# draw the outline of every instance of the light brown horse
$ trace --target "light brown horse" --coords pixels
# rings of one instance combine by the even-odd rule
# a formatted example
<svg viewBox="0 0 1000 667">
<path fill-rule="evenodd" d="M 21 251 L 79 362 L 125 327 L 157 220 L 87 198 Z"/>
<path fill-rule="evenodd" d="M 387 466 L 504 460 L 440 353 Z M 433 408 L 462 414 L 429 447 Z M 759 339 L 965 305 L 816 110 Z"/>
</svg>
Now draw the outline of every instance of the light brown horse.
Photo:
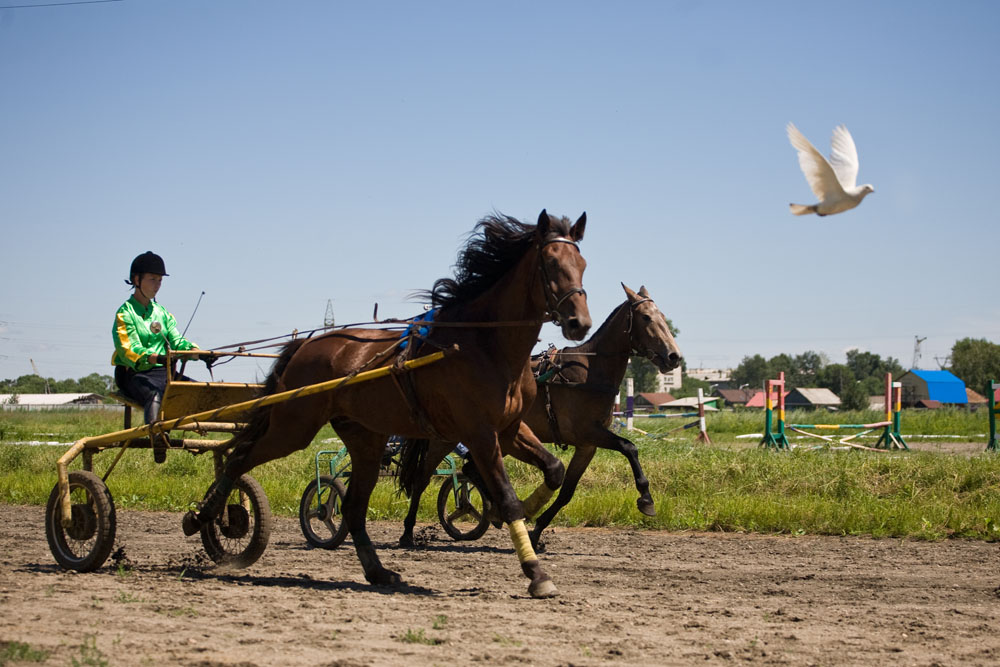
<svg viewBox="0 0 1000 667">
<path fill-rule="evenodd" d="M 530 518 L 548 501 L 557 486 L 549 482 L 554 479 L 553 464 L 559 460 L 542 447 L 540 452 L 538 441 L 574 446 L 574 452 L 555 500 L 536 520 L 530 536 L 533 547 L 538 550 L 540 534 L 573 496 L 578 483 L 599 447 L 619 452 L 629 461 L 639 495 L 637 505 L 642 514 L 655 515 L 654 504 L 634 443 L 610 430 L 615 397 L 624 376 L 630 355 L 646 357 L 662 372 L 673 370 L 681 363 L 682 357 L 665 318 L 643 285 L 637 293 L 623 284 L 627 299 L 615 309 L 589 340 L 578 346 L 564 348 L 546 359 L 532 360 L 533 369 L 552 376 L 542 381 L 535 400 L 523 417 L 523 423 L 515 440 L 504 453 L 540 468 L 547 482 L 524 501 L 525 514 Z M 405 546 L 413 546 L 412 535 L 419 499 L 438 461 L 454 447 L 454 443 L 407 441 L 403 452 L 404 465 L 422 465 L 420 476 L 414 476 L 411 470 L 404 470 L 398 481 L 412 498 L 400 543 Z M 468 467 L 466 472 L 475 479 L 476 472 Z M 426 453 L 416 454 L 415 450 L 430 447 Z"/>
<path fill-rule="evenodd" d="M 412 359 L 441 350 L 455 350 L 438 362 L 392 376 L 349 385 L 255 410 L 246 429 L 237 435 L 222 478 L 210 490 L 199 512 L 185 516 L 185 532 L 191 534 L 219 514 L 232 481 L 256 466 L 306 447 L 324 424 L 329 422 L 345 443 L 353 465 L 343 513 L 367 580 L 376 585 L 398 585 L 401 576 L 382 566 L 365 528 L 366 513 L 388 435 L 430 437 L 465 442 L 509 530 L 532 597 L 555 596 L 556 588 L 540 565 L 527 536 L 522 508 L 503 467 L 501 449 L 516 436 L 522 413 L 534 398 L 534 386 L 527 363 L 544 319 L 554 319 L 569 340 L 584 339 L 591 323 L 581 279 L 586 265 L 576 243 L 584 237 L 586 214 L 573 225 L 567 218 L 552 218 L 543 210 L 534 226 L 498 214 L 481 220 L 458 260 L 455 279 L 438 279 L 428 297 L 438 309 L 429 333 L 416 351 L 413 338 L 406 352 Z M 298 388 L 392 363 L 399 340 L 384 330 L 344 329 L 310 339 L 293 341 L 283 351 L 265 385 L 264 394 Z"/>
</svg>

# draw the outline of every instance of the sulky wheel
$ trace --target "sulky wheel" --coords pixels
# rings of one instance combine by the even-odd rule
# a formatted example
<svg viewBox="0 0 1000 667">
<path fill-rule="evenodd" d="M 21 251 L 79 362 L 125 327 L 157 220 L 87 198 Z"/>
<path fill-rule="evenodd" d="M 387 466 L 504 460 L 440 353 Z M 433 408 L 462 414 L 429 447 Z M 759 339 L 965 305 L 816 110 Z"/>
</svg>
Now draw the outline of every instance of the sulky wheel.
<svg viewBox="0 0 1000 667">
<path fill-rule="evenodd" d="M 347 490 L 339 478 L 323 474 L 319 479 L 319 484 L 315 478 L 308 484 L 302 496 L 299 511 L 300 527 L 307 541 L 314 547 L 329 549 L 335 549 L 344 541 L 348 533 L 347 525 L 343 515 L 343 503 Z"/>
<path fill-rule="evenodd" d="M 235 483 L 226 501 L 226 506 L 217 518 L 201 526 L 201 536 L 204 547 L 210 558 L 218 564 L 242 568 L 250 566 L 261 556 L 267 546 L 272 526 L 272 519 L 268 499 L 259 483 L 249 475 L 242 475 Z"/>
<path fill-rule="evenodd" d="M 460 541 L 469 541 L 479 539 L 489 527 L 489 522 L 485 514 L 483 497 L 478 488 L 464 477 L 459 477 L 457 487 L 452 477 L 445 477 L 438 495 L 437 509 L 440 522 L 445 531 L 454 539 Z"/>
<path fill-rule="evenodd" d="M 48 543 L 55 559 L 63 568 L 83 572 L 93 571 L 101 567 L 107 559 L 112 549 L 116 532 L 116 516 L 112 496 L 103 481 L 90 471 L 73 471 L 68 474 L 72 512 L 72 523 L 66 528 L 62 522 L 61 499 L 58 483 L 52 491 L 47 504 L 45 524 Z"/>
</svg>

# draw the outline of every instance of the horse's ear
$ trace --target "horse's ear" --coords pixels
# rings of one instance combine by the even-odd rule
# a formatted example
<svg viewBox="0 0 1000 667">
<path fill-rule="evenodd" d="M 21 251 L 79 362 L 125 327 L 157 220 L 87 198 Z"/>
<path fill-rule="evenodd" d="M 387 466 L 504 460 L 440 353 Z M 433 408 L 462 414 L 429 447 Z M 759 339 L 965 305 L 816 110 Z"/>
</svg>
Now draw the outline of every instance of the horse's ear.
<svg viewBox="0 0 1000 667">
<path fill-rule="evenodd" d="M 640 289 L 638 293 L 641 297 L 645 298 L 649 298 L 649 294 L 645 286 L 644 285 L 640 287 Z"/>
<path fill-rule="evenodd" d="M 544 208 L 539 215 L 537 223 L 537 231 L 539 235 L 543 237 L 548 234 L 550 225 L 550 220 L 546 210 Z"/>
<path fill-rule="evenodd" d="M 586 223 L 586 212 L 584 212 L 570 230 L 570 238 L 575 241 L 579 242 L 583 239 Z"/>
<path fill-rule="evenodd" d="M 622 282 L 621 284 L 625 292 L 630 303 L 635 301 L 639 298 L 636 293 Z"/>
</svg>

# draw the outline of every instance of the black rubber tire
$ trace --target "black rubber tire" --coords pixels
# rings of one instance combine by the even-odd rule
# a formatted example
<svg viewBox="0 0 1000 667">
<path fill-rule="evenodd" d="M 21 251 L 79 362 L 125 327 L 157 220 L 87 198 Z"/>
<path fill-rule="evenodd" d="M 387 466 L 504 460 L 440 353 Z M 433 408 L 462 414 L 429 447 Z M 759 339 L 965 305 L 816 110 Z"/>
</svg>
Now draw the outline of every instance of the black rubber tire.
<svg viewBox="0 0 1000 667">
<path fill-rule="evenodd" d="M 240 568 L 249 567 L 262 555 L 268 543 L 273 521 L 267 497 L 259 483 L 249 475 L 242 475 L 235 483 L 226 501 L 226 506 L 218 518 L 201 526 L 201 539 L 207 554 L 215 563 Z"/>
<path fill-rule="evenodd" d="M 338 478 L 323 474 L 319 479 L 319 486 L 316 479 L 311 480 L 304 491 L 300 502 L 299 517 L 301 530 L 308 543 L 316 548 L 335 549 L 343 543 L 349 532 L 342 511 L 346 490 L 344 483 Z M 317 504 L 316 497 L 318 491 L 323 504 L 322 507 Z"/>
<path fill-rule="evenodd" d="M 467 479 L 460 477 L 457 495 L 451 477 L 446 477 L 443 481 L 438 495 L 437 510 L 440 523 L 448 535 L 458 541 L 471 541 L 482 537 L 490 525 L 485 513 L 483 497 L 478 488 Z"/>
<path fill-rule="evenodd" d="M 62 513 L 58 483 L 52 490 L 46 507 L 45 530 L 50 549 L 57 563 L 65 569 L 86 572 L 94 571 L 102 566 L 110 555 L 116 535 L 116 515 L 112 496 L 103 481 L 90 471 L 70 471 L 68 478 L 73 509 L 73 525 L 64 529 L 61 520 Z"/>
</svg>

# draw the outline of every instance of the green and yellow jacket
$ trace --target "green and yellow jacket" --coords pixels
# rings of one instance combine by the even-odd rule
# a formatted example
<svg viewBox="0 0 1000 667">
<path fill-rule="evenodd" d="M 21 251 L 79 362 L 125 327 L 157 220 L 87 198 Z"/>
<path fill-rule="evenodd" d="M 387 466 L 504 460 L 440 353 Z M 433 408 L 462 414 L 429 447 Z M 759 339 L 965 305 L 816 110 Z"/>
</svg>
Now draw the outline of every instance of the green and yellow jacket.
<svg viewBox="0 0 1000 667">
<path fill-rule="evenodd" d="M 149 362 L 149 356 L 166 354 L 168 341 L 171 350 L 187 350 L 198 347 L 183 337 L 177 328 L 175 318 L 155 300 L 145 307 L 132 295 L 117 311 L 112 332 L 115 348 L 111 364 L 125 366 L 141 372 L 149 370 L 155 366 Z"/>
</svg>

